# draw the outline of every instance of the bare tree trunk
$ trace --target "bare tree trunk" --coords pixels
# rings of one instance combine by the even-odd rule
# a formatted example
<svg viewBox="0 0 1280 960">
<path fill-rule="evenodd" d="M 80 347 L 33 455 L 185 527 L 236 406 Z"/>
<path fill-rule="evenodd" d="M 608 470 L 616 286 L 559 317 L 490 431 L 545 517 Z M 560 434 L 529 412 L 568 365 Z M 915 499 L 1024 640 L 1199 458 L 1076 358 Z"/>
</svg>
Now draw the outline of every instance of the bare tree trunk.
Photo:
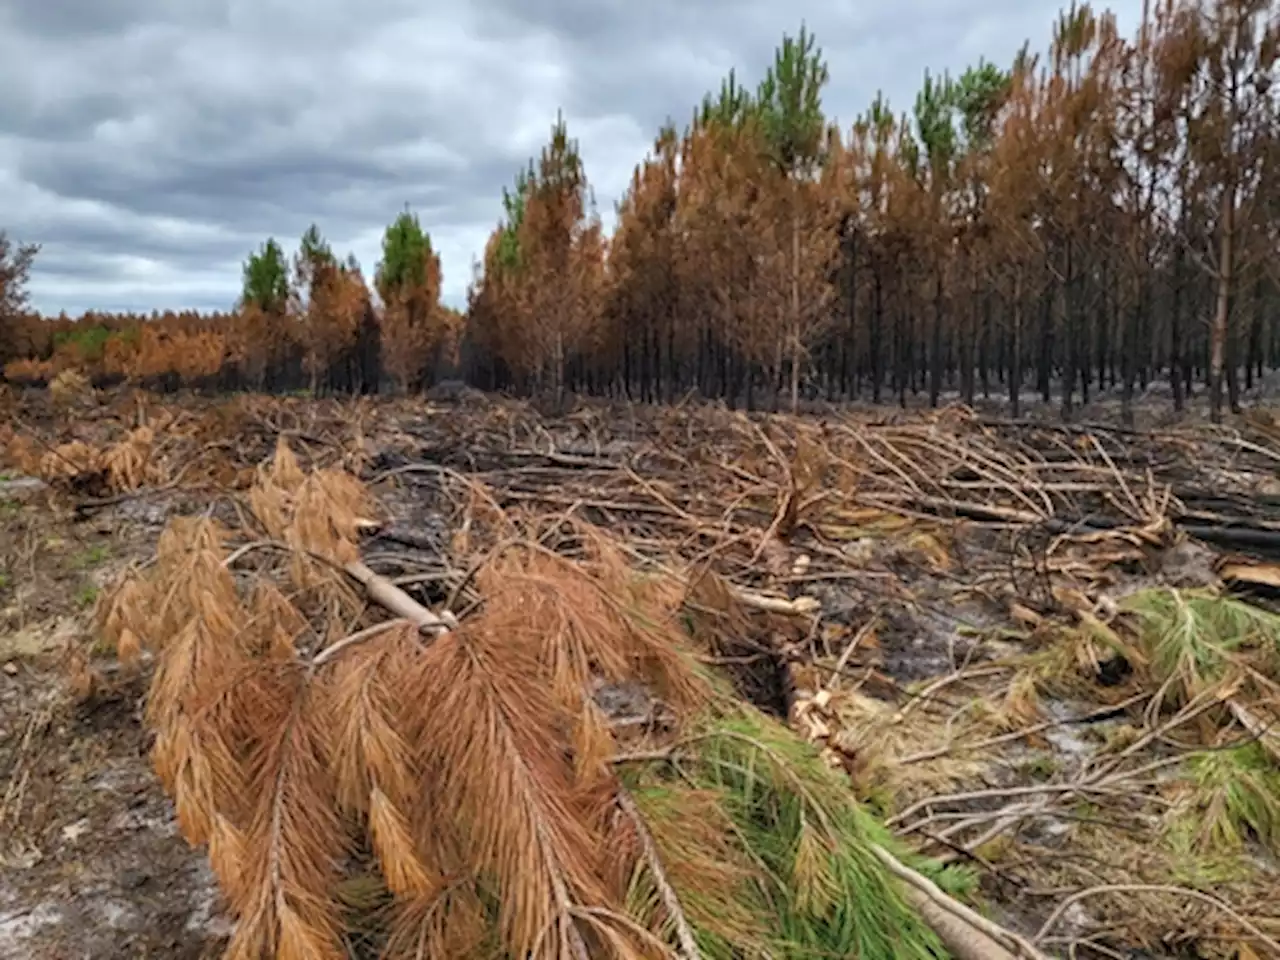
<svg viewBox="0 0 1280 960">
<path fill-rule="evenodd" d="M 1219 244 L 1219 259 L 1215 308 L 1210 327 L 1210 412 L 1212 423 L 1219 424 L 1222 419 L 1222 391 L 1230 302 L 1230 291 L 1233 277 L 1235 189 L 1232 184 L 1224 192 L 1222 202 Z"/>
<path fill-rule="evenodd" d="M 795 413 L 800 408 L 800 364 L 804 357 L 804 343 L 800 328 L 800 196 L 799 186 L 792 189 L 791 204 L 791 412 Z"/>
<path fill-rule="evenodd" d="M 963 313 L 959 350 L 961 401 L 967 406 L 972 406 L 974 399 L 975 375 L 975 349 L 979 319 L 978 275 L 976 266 L 970 261 L 969 266 L 969 306 Z"/>
<path fill-rule="evenodd" d="M 1185 253 L 1181 241 L 1177 247 L 1173 264 L 1172 291 L 1172 300 L 1170 306 L 1170 340 L 1169 375 L 1171 383 L 1175 413 L 1181 414 L 1184 408 L 1185 385 L 1184 362 L 1186 347 L 1183 342 L 1184 264 Z M 1185 212 L 1181 218 L 1179 230 L 1182 237 L 1186 236 L 1186 217 Z"/>
<path fill-rule="evenodd" d="M 799 281 L 800 259 L 800 235 L 799 212 L 793 204 L 798 200 L 798 195 L 793 197 L 792 224 L 791 314 L 791 341 L 790 398 L 790 408 L 793 415 L 798 412 L 798 398 L 802 349 L 801 334 L 801 310 Z"/>
<path fill-rule="evenodd" d="M 1063 391 L 1061 401 L 1061 416 L 1064 422 L 1069 422 L 1073 416 L 1075 384 L 1078 377 L 1079 335 L 1075 305 L 1076 299 L 1076 282 L 1073 257 L 1073 238 L 1069 235 L 1065 243 L 1063 267 L 1063 281 L 1060 287 L 1060 299 L 1062 310 L 1063 328 Z"/>
<path fill-rule="evenodd" d="M 939 406 L 943 369 L 943 358 L 942 354 L 943 338 L 942 330 L 943 322 L 943 303 L 942 270 L 941 262 L 938 262 L 935 278 L 929 356 L 929 400 L 931 409 Z"/>
<path fill-rule="evenodd" d="M 555 335 L 554 346 L 555 353 L 554 358 L 554 387 L 556 410 L 563 409 L 565 386 L 565 353 L 563 331 L 558 329 Z"/>
<path fill-rule="evenodd" d="M 1013 301 L 1012 336 L 1009 381 L 1009 391 L 1011 415 L 1016 420 L 1020 415 L 1020 393 L 1023 373 L 1022 366 L 1022 344 L 1021 340 L 1023 307 L 1022 296 L 1022 276 L 1021 267 L 1015 270 Z"/>
</svg>

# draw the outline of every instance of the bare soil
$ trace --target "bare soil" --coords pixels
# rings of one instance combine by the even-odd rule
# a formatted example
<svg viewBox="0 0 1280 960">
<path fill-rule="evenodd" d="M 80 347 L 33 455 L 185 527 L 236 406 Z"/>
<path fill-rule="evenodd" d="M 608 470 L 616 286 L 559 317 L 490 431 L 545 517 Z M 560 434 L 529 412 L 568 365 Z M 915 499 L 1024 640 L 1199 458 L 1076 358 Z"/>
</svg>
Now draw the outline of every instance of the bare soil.
<svg viewBox="0 0 1280 960">
<path fill-rule="evenodd" d="M 217 915 L 216 890 L 204 858 L 178 836 L 172 808 L 149 767 L 147 739 L 139 718 L 147 677 L 122 675 L 111 660 L 95 650 L 90 618 L 96 594 L 129 562 L 146 559 L 158 534 L 158 524 L 132 521 L 120 511 L 79 524 L 51 501 L 46 490 L 0 500 L 0 566 L 6 581 L 0 593 L 0 956 L 38 960 L 104 960 L 121 957 L 190 959 L 215 955 L 227 928 Z M 96 660 L 94 690 L 79 698 L 68 689 L 68 657 L 85 650 Z M 150 519 L 161 520 L 168 510 L 158 503 Z"/>
</svg>

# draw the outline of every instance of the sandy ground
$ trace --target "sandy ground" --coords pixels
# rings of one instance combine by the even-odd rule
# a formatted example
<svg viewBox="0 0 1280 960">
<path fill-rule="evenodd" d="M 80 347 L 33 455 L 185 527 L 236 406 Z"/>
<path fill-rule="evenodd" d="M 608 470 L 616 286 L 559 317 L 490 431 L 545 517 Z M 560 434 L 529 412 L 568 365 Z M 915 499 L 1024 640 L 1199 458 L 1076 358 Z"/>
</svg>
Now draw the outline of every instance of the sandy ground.
<svg viewBox="0 0 1280 960">
<path fill-rule="evenodd" d="M 122 676 L 105 658 L 99 666 L 102 682 L 82 701 L 70 695 L 66 682 L 67 651 L 92 647 L 91 613 L 96 594 L 127 563 L 147 556 L 167 512 L 164 504 L 139 505 L 80 523 L 56 511 L 44 492 L 28 482 L 7 479 L 0 486 L 0 686 L 0 957 L 39 960 L 92 960 L 125 957 L 195 958 L 214 955 L 227 927 L 217 917 L 214 881 L 201 854 L 189 849 L 176 830 L 172 809 L 150 769 L 147 742 L 139 717 L 146 678 Z"/>
</svg>

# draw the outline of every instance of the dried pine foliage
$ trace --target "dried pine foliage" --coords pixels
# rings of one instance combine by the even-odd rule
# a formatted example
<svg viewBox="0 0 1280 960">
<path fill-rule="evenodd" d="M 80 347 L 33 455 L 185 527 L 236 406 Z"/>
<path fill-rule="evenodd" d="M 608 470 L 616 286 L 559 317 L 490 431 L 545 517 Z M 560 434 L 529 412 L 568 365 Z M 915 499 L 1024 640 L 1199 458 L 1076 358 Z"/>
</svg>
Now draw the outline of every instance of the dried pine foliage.
<svg viewBox="0 0 1280 960">
<path fill-rule="evenodd" d="M 581 557 L 570 561 L 530 539 L 512 537 L 490 553 L 475 578 L 483 604 L 456 629 L 428 637 L 405 621 L 374 622 L 343 570 L 358 557 L 358 533 L 376 507 L 357 480 L 337 470 L 303 470 L 283 440 L 249 492 L 250 528 L 230 532 L 208 517 L 173 519 L 162 536 L 154 565 L 131 573 L 99 607 L 100 630 L 131 663 L 146 653 L 156 660 L 147 708 L 155 764 L 189 842 L 205 847 L 236 924 L 227 957 L 336 958 L 347 956 L 349 931 L 369 928 L 386 958 L 620 958 L 856 955 L 871 958 L 943 956 L 937 941 L 907 907 L 871 850 L 887 838 L 848 801 L 846 786 L 805 743 L 727 695 L 723 683 L 697 663 L 691 638 L 682 631 L 683 589 L 661 577 L 637 576 L 605 534 L 580 525 Z M 607 691 L 638 684 L 661 708 L 646 734 L 626 738 Z"/>
<path fill-rule="evenodd" d="M 3 459 L 29 474 L 56 485 L 79 491 L 128 492 L 168 481 L 167 466 L 154 456 L 155 432 L 151 427 L 141 424 L 115 441 L 104 445 L 95 445 L 82 440 L 72 440 L 54 445 L 35 441 L 30 435 L 16 432 L 10 436 L 3 451 Z"/>
<path fill-rule="evenodd" d="M 69 368 L 63 370 L 51 379 L 49 383 L 49 392 L 55 404 L 64 408 L 92 397 L 92 387 L 87 377 L 77 369 Z"/>
</svg>

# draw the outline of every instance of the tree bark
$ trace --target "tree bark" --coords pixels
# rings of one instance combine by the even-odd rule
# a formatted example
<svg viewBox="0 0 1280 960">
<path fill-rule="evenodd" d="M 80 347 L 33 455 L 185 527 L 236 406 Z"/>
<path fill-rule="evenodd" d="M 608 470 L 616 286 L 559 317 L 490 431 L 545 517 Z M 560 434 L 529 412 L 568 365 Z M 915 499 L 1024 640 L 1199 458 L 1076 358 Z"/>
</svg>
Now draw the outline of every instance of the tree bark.
<svg viewBox="0 0 1280 960">
<path fill-rule="evenodd" d="M 1230 304 L 1230 292 L 1233 275 L 1235 196 L 1235 185 L 1229 185 L 1223 194 L 1220 218 L 1219 243 L 1219 261 L 1217 275 L 1216 304 L 1210 327 L 1210 368 L 1209 372 L 1210 416 L 1213 423 L 1218 424 L 1222 422 L 1222 405 L 1223 371 L 1225 358 Z"/>
<path fill-rule="evenodd" d="M 799 199 L 797 187 L 793 192 L 791 262 L 791 356 L 790 383 L 790 409 L 793 416 L 798 410 L 800 371 L 802 349 L 801 334 L 801 310 L 799 277 L 800 265 L 800 233 L 799 212 L 796 207 Z"/>
</svg>

